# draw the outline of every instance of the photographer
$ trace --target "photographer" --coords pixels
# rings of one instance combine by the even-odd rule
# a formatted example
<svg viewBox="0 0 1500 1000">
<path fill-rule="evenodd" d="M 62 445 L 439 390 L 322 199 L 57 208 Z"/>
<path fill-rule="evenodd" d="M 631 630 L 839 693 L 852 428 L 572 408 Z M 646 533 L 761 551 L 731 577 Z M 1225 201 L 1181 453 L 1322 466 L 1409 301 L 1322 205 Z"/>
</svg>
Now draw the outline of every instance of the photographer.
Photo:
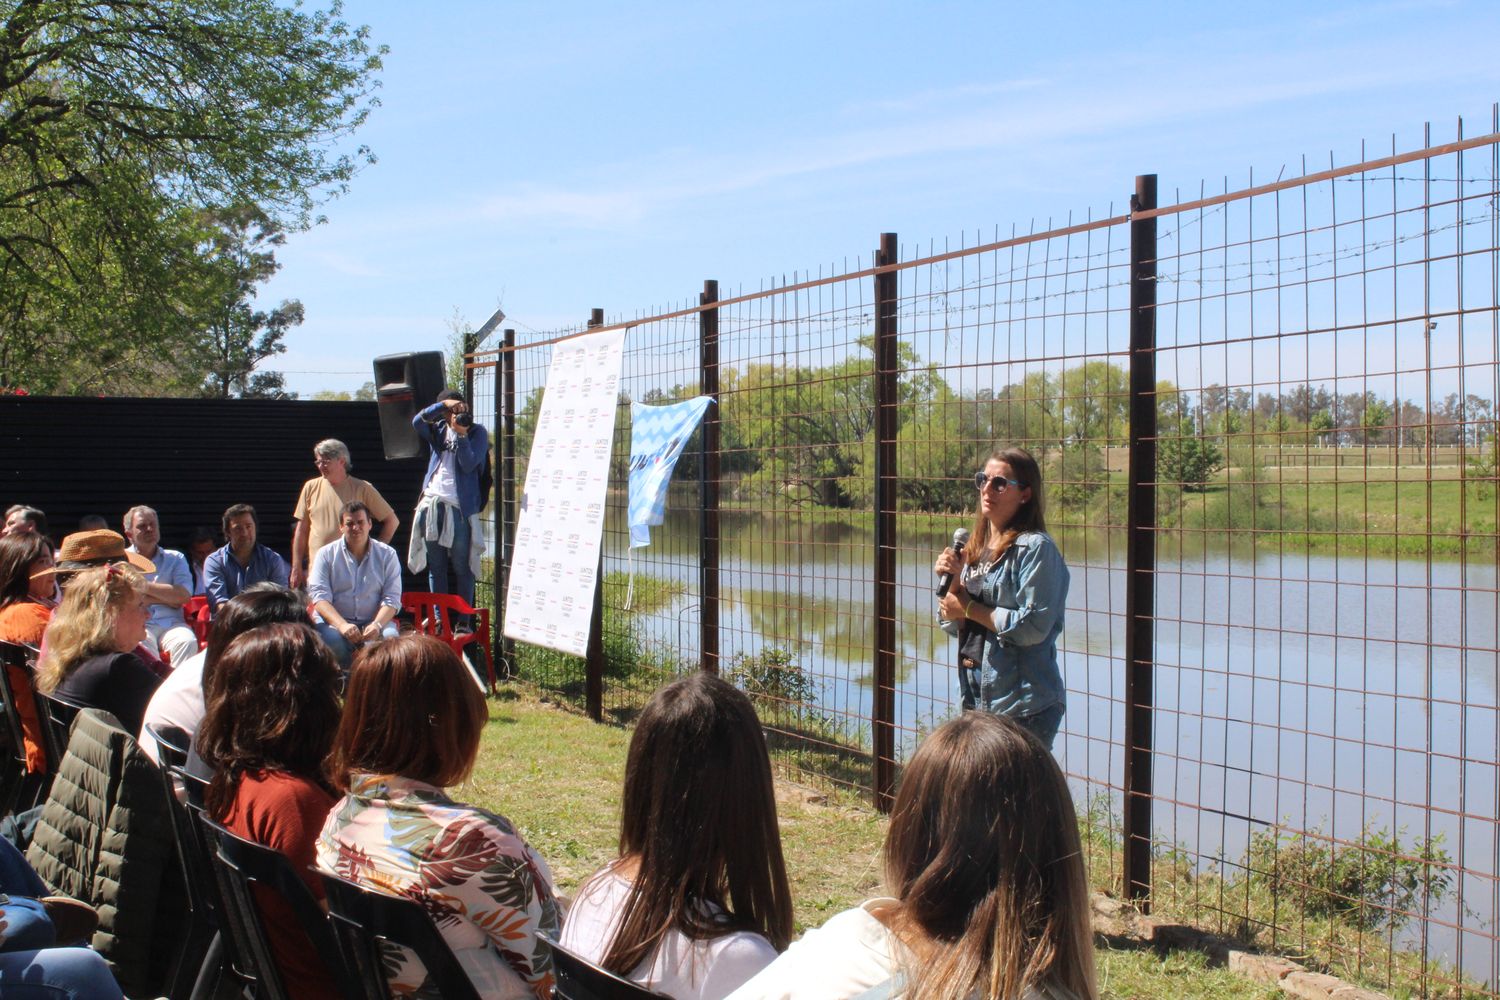
<svg viewBox="0 0 1500 1000">
<path fill-rule="evenodd" d="M 480 482 L 488 448 L 487 429 L 474 422 L 463 394 L 450 388 L 440 393 L 436 402 L 412 418 L 416 431 L 430 450 L 422 494 L 415 512 L 407 563 L 413 574 L 427 570 L 431 592 L 454 594 L 473 606 L 475 582 L 483 549 L 483 535 L 479 515 L 484 503 Z M 450 568 L 455 581 L 449 588 Z"/>
</svg>

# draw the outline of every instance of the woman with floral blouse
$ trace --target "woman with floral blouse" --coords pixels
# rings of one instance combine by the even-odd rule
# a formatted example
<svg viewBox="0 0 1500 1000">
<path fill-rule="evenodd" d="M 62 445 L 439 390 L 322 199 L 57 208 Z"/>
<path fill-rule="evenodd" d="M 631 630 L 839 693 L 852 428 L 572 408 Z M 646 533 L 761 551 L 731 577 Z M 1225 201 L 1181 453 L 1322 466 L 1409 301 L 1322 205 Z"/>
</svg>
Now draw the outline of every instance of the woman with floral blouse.
<svg viewBox="0 0 1500 1000">
<path fill-rule="evenodd" d="M 365 650 L 354 662 L 329 768 L 346 792 L 330 814 L 318 842 L 318 867 L 354 882 L 397 895 L 421 899 L 481 996 L 500 998 L 551 998 L 553 979 L 550 953 L 538 933 L 559 934 L 560 916 L 549 869 L 505 817 L 451 800 L 444 789 L 465 779 L 474 765 L 488 711 L 483 697 L 454 652 L 431 636 L 408 635 Z M 402 996 L 438 997 L 418 957 L 402 950 L 388 957 L 387 972 L 393 992 Z"/>
</svg>

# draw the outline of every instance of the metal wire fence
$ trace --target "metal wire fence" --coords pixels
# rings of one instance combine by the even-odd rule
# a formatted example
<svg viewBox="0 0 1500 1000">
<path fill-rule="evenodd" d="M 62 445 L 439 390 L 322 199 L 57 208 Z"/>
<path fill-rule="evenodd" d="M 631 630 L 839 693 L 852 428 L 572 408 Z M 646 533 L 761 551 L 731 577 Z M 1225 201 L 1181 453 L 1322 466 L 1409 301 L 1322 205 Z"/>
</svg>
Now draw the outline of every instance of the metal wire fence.
<svg viewBox="0 0 1500 1000">
<path fill-rule="evenodd" d="M 690 669 L 716 669 L 753 695 L 780 764 L 793 776 L 840 784 L 884 803 L 902 762 L 927 731 L 958 711 L 952 641 L 936 627 L 932 561 L 974 511 L 973 473 L 997 443 L 1029 447 L 1044 466 L 1048 524 L 1073 572 L 1060 651 L 1069 703 L 1055 751 L 1074 784 L 1094 881 L 1230 936 L 1417 994 L 1500 996 L 1500 695 L 1495 403 L 1500 393 L 1500 117 L 1484 135 L 1377 157 L 1240 189 L 1178 191 L 1156 208 L 1154 178 L 1143 179 L 1132 202 L 1035 230 L 968 234 L 941 246 L 898 247 L 724 295 L 711 281 L 697 300 L 606 324 L 628 329 L 605 526 L 602 649 L 594 663 L 528 647 L 497 649 L 521 675 L 605 715 L 627 721 L 659 683 Z M 497 469 L 495 572 L 480 593 L 500 612 L 508 536 L 552 351 L 563 330 L 515 339 L 509 330 L 471 355 L 476 405 L 514 440 L 515 469 Z M 707 390 L 719 402 L 679 462 L 665 524 L 631 555 L 624 523 L 631 405 L 688 398 Z"/>
</svg>

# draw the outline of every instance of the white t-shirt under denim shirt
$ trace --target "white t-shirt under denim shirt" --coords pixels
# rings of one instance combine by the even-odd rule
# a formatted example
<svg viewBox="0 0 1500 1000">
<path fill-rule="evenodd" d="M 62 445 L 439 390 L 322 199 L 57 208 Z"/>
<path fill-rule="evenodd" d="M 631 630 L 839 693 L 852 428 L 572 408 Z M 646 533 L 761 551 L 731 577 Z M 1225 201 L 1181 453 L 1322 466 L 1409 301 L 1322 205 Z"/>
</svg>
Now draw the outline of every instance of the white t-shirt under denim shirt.
<svg viewBox="0 0 1500 1000">
<path fill-rule="evenodd" d="M 676 930 L 668 932 L 656 954 L 637 967 L 626 978 L 679 1000 L 722 1000 L 774 960 L 778 954 L 767 939 L 753 932 L 737 931 L 707 940 L 695 941 Z M 594 876 L 580 889 L 566 917 L 559 943 L 596 965 L 600 964 L 619 924 L 632 884 L 628 879 L 607 870 Z"/>
</svg>

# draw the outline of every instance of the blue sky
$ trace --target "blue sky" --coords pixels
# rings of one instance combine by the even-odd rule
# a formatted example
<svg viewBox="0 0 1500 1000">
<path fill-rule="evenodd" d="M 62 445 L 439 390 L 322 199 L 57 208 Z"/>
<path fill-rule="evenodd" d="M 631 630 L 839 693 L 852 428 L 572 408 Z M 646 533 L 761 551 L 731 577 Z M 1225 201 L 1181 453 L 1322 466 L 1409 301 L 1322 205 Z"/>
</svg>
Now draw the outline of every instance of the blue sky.
<svg viewBox="0 0 1500 1000">
<path fill-rule="evenodd" d="M 1420 145 L 1422 122 L 1432 121 L 1435 142 L 1450 138 L 1460 115 L 1470 136 L 1489 131 L 1492 103 L 1500 98 L 1500 3 L 1488 2 L 1345 2 L 1308 5 L 920 3 L 569 4 L 349 1 L 345 13 L 390 47 L 378 107 L 358 137 L 379 156 L 325 212 L 327 223 L 290 238 L 261 303 L 301 298 L 308 316 L 276 363 L 294 390 L 353 389 L 370 378 L 370 360 L 383 353 L 444 348 L 455 311 L 477 327 L 500 305 L 520 330 L 575 326 L 597 305 L 613 317 L 655 312 L 695 296 L 705 277 L 742 287 L 868 255 L 882 231 L 896 231 L 908 247 L 1096 212 L 1122 211 L 1136 173 L 1157 172 L 1163 201 L 1195 197 L 1202 179 L 1218 190 L 1297 173 L 1304 153 L 1312 169 L 1358 160 L 1362 138 L 1373 156 Z"/>
</svg>

